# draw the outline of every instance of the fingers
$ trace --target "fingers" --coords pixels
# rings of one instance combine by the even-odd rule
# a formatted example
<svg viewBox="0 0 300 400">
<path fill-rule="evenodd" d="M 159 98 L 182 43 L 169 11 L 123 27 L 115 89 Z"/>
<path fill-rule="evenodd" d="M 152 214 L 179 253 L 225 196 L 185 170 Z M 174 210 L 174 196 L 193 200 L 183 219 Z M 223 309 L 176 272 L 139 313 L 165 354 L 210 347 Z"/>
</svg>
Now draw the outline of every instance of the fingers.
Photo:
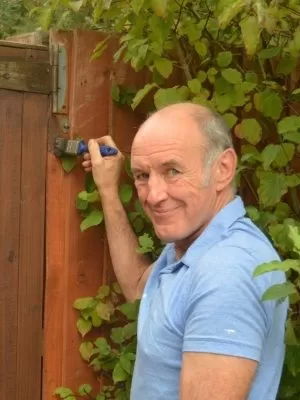
<svg viewBox="0 0 300 400">
<path fill-rule="evenodd" d="M 111 146 L 112 147 L 117 148 L 117 146 L 116 144 L 113 140 L 111 136 L 107 135 L 102 137 L 101 137 L 97 139 L 96 140 L 98 144 L 103 145 Z"/>
<path fill-rule="evenodd" d="M 91 163 L 94 164 L 97 162 L 98 163 L 100 163 L 102 159 L 102 157 L 99 150 L 99 146 L 98 142 L 94 139 L 90 139 L 88 143 L 88 147 L 90 155 Z"/>
<path fill-rule="evenodd" d="M 90 160 L 91 158 L 89 153 L 84 153 L 83 158 L 85 160 Z"/>
</svg>

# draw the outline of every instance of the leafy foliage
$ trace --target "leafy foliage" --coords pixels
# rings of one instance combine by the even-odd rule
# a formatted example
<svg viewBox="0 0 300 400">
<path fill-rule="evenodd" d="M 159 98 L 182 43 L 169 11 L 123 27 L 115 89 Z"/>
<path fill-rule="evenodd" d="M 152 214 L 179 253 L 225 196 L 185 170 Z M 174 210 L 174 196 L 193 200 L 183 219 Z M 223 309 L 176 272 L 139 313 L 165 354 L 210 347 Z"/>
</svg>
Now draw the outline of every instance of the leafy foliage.
<svg viewBox="0 0 300 400">
<path fill-rule="evenodd" d="M 101 389 L 97 394 L 89 384 L 82 384 L 75 393 L 70 388 L 63 387 L 57 388 L 54 392 L 60 399 L 75 400 L 79 397 L 98 400 L 113 399 L 125 400 L 129 398 L 129 394 L 135 357 L 137 324 L 137 318 L 139 305 L 138 301 L 131 303 L 123 303 L 118 284 L 110 286 L 105 285 L 99 288 L 98 293 L 93 297 L 80 298 L 74 301 L 73 307 L 79 312 L 79 317 L 77 321 L 77 327 L 78 331 L 84 339 L 80 346 L 79 350 L 82 358 L 86 361 L 95 373 L 105 378 L 108 384 Z M 85 339 L 89 332 L 98 328 L 103 325 L 107 325 L 110 332 L 110 337 L 99 337 L 93 340 Z"/>
<path fill-rule="evenodd" d="M 288 276 L 287 284 L 271 288 L 264 294 L 264 300 L 279 299 L 288 296 L 291 304 L 286 333 L 287 348 L 284 374 L 278 400 L 298 399 L 300 395 L 299 288 L 300 209 L 299 198 L 300 172 L 296 162 L 300 149 L 300 118 L 294 105 L 300 100 L 300 90 L 295 83 L 299 78 L 294 74 L 293 83 L 287 78 L 295 69 L 299 58 L 300 48 L 300 5 L 298 0 L 277 1 L 273 0 L 201 0 L 197 2 L 189 0 L 75 0 L 47 0 L 43 6 L 32 11 L 44 28 L 54 25 L 60 27 L 79 25 L 119 35 L 120 43 L 113 60 L 128 63 L 137 71 L 147 68 L 152 76 L 145 86 L 126 93 L 126 88 L 115 87 L 112 94 L 114 99 L 120 106 L 127 103 L 137 110 L 144 102 L 150 112 L 176 102 L 187 101 L 207 106 L 223 115 L 233 131 L 240 154 L 237 182 L 242 193 L 247 193 L 248 214 L 270 238 L 284 260 L 283 264 L 274 264 L 260 267 L 259 272 L 268 272 L 273 268 L 283 270 Z M 153 258 L 157 257 L 162 246 L 155 236 L 149 221 L 127 187 L 120 190 L 120 195 L 129 213 L 129 219 L 139 238 L 140 247 L 139 251 L 151 254 Z M 103 221 L 97 211 L 100 200 L 95 192 L 95 187 L 86 188 L 77 198 L 76 205 L 85 219 L 84 228 L 99 224 Z M 113 377 L 119 383 L 129 371 L 129 364 L 118 359 Z M 102 321 L 111 318 L 111 309 L 108 305 L 97 307 Z M 90 360 L 96 344 L 90 343 L 83 346 L 84 356 Z M 99 57 L 105 50 L 107 42 L 101 42 L 95 50 L 91 58 Z M 92 323 L 90 319 L 78 323 L 81 332 L 84 336 Z M 112 335 L 116 343 L 123 340 L 122 331 L 118 330 Z"/>
</svg>

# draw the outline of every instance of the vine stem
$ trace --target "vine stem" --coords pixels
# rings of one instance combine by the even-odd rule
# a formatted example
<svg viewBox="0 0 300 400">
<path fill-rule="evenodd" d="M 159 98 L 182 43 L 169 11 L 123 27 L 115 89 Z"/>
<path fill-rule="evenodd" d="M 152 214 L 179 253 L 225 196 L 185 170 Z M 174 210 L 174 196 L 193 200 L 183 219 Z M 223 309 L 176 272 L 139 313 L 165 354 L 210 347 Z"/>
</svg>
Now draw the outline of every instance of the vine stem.
<svg viewBox="0 0 300 400">
<path fill-rule="evenodd" d="M 184 4 L 185 0 L 182 0 L 182 3 L 180 4 L 179 9 L 178 18 L 174 28 L 174 33 L 175 35 L 178 28 L 180 21 L 182 13 L 184 6 Z"/>
<path fill-rule="evenodd" d="M 187 81 L 188 81 L 192 80 L 192 76 L 185 58 L 181 45 L 180 41 L 174 32 L 173 38 L 173 42 L 178 55 L 179 61 L 185 75 Z"/>
</svg>

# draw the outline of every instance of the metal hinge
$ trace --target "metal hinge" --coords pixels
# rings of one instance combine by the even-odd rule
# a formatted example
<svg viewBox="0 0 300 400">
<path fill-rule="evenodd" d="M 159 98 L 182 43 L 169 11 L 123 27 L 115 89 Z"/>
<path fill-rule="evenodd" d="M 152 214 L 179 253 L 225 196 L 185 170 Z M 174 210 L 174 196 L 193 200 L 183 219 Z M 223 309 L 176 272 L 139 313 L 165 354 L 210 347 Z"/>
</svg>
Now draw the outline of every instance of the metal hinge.
<svg viewBox="0 0 300 400">
<path fill-rule="evenodd" d="M 52 68 L 52 112 L 59 114 L 68 114 L 68 106 L 67 102 L 68 98 L 68 57 L 66 49 L 64 45 L 59 43 L 53 43 L 50 48 L 50 60 Z"/>
</svg>

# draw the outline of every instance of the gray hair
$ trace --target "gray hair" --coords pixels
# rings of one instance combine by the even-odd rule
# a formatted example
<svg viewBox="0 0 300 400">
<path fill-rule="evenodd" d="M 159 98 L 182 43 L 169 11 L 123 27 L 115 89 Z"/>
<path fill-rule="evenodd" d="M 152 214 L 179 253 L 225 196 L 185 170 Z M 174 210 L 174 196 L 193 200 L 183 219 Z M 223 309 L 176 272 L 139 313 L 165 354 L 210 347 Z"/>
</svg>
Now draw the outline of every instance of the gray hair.
<svg viewBox="0 0 300 400">
<path fill-rule="evenodd" d="M 206 109 L 204 113 L 203 110 L 198 110 L 194 108 L 190 115 L 196 122 L 199 128 L 200 133 L 202 134 L 206 142 L 206 151 L 204 159 L 204 173 L 205 177 L 204 181 L 204 185 L 208 185 L 211 177 L 211 167 L 213 163 L 222 152 L 230 148 L 234 148 L 231 132 L 223 118 L 215 111 L 208 109 Z M 236 184 L 234 179 L 232 183 L 232 189 L 234 193 L 237 191 Z"/>
<path fill-rule="evenodd" d="M 220 154 L 227 149 L 233 148 L 233 143 L 231 134 L 230 130 L 222 117 L 216 112 L 211 110 L 197 112 L 194 108 L 191 115 L 198 124 L 200 133 L 203 135 L 206 142 L 206 149 L 205 166 L 208 167 L 213 163 L 218 156 Z"/>
</svg>

